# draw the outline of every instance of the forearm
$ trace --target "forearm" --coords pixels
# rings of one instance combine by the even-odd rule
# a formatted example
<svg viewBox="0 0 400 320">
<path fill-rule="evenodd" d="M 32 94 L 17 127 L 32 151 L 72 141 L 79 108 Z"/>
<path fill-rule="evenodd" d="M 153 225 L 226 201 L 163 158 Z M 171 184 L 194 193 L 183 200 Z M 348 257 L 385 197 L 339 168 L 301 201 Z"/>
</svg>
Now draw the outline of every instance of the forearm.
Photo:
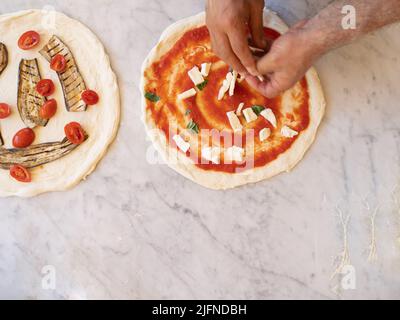
<svg viewBox="0 0 400 320">
<path fill-rule="evenodd" d="M 368 33 L 389 24 L 400 21 L 400 0 L 336 0 L 314 17 L 304 26 L 304 30 L 313 40 L 317 49 L 323 53 L 335 48 L 342 46 L 351 42 L 364 34 Z M 356 11 L 356 29 L 344 29 L 342 25 L 342 19 L 346 16 L 342 12 L 342 8 L 347 5 L 352 5 Z"/>
</svg>

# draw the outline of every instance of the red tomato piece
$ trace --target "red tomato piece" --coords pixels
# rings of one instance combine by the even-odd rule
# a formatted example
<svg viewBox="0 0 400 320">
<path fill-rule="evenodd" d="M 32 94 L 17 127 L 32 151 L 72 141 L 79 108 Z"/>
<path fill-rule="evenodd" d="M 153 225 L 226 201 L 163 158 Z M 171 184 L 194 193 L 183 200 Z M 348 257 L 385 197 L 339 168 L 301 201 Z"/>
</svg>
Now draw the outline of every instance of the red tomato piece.
<svg viewBox="0 0 400 320">
<path fill-rule="evenodd" d="M 15 179 L 20 182 L 28 183 L 31 182 L 31 175 L 29 171 L 24 167 L 20 165 L 13 165 L 10 169 L 10 175 Z"/>
<path fill-rule="evenodd" d="M 64 131 L 68 140 L 73 144 L 77 145 L 83 143 L 85 140 L 85 133 L 83 129 L 79 123 L 75 122 L 71 122 L 65 126 Z"/>
<path fill-rule="evenodd" d="M 97 104 L 99 100 L 99 96 L 98 95 L 95 91 L 91 90 L 85 90 L 81 95 L 83 101 L 88 105 L 93 105 Z"/>
<path fill-rule="evenodd" d="M 265 36 L 268 40 L 275 40 L 281 36 L 281 34 L 277 31 L 273 29 L 268 28 L 264 28 L 264 32 Z"/>
<path fill-rule="evenodd" d="M 52 118 L 55 114 L 57 110 L 57 101 L 54 99 L 49 99 L 41 108 L 39 114 L 42 119 L 48 119 Z"/>
<path fill-rule="evenodd" d="M 11 113 L 11 109 L 9 105 L 5 103 L 0 103 L 0 119 L 4 119 L 8 117 Z"/>
<path fill-rule="evenodd" d="M 12 142 L 14 147 L 17 148 L 25 148 L 31 145 L 35 139 L 35 135 L 34 131 L 30 128 L 24 128 L 17 132 L 13 138 Z"/>
<path fill-rule="evenodd" d="M 55 87 L 53 81 L 49 79 L 44 79 L 40 81 L 39 82 L 36 87 L 36 91 L 41 95 L 47 97 L 53 94 L 55 90 Z"/>
<path fill-rule="evenodd" d="M 21 35 L 21 36 L 18 41 L 18 46 L 23 50 L 29 50 L 35 47 L 40 41 L 40 35 L 35 31 L 28 31 Z"/>
<path fill-rule="evenodd" d="M 67 62 L 66 58 L 62 55 L 60 54 L 58 54 L 54 56 L 51 61 L 50 66 L 51 69 L 57 72 L 64 72 L 67 66 Z"/>
</svg>

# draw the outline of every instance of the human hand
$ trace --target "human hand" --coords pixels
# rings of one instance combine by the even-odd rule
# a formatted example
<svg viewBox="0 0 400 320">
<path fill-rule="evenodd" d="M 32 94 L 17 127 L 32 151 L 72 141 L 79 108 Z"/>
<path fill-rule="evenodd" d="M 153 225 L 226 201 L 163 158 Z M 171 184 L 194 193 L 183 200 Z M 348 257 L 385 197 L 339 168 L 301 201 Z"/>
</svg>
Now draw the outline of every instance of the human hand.
<svg viewBox="0 0 400 320">
<path fill-rule="evenodd" d="M 294 86 L 305 74 L 317 59 L 322 55 L 324 51 L 320 44 L 323 41 L 318 41 L 318 36 L 306 28 L 307 21 L 301 21 L 288 32 L 277 39 L 273 43 L 269 52 L 257 62 L 257 68 L 260 73 L 265 76 L 265 80 L 261 81 L 256 77 L 247 75 L 246 79 L 249 84 L 266 97 L 271 98 L 275 97 Z"/>
<path fill-rule="evenodd" d="M 250 50 L 248 42 L 248 32 L 250 31 L 253 44 L 257 47 L 263 49 L 267 47 L 267 42 L 264 35 L 263 28 L 263 18 L 264 0 L 208 0 L 206 9 L 207 15 L 207 26 L 210 32 L 213 50 L 217 55 L 235 70 L 244 75 L 249 74 L 255 76 L 259 76 L 255 59 Z"/>
</svg>

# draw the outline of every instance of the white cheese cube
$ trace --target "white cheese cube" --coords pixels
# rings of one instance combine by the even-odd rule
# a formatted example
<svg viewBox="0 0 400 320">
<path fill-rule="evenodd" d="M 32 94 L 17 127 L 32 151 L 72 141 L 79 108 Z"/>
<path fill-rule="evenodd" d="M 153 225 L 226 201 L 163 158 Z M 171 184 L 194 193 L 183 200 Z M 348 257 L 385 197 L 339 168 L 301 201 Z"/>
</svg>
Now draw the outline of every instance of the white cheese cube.
<svg viewBox="0 0 400 320">
<path fill-rule="evenodd" d="M 255 113 L 252 108 L 247 108 L 243 110 L 243 114 L 247 122 L 249 123 L 254 121 L 257 120 L 258 116 Z"/>
<path fill-rule="evenodd" d="M 243 127 L 239 119 L 235 113 L 236 112 L 230 111 L 232 112 L 228 112 L 227 115 L 228 118 L 231 126 L 234 132 L 242 131 Z"/>
<path fill-rule="evenodd" d="M 220 157 L 221 149 L 218 147 L 206 147 L 202 149 L 202 157 L 207 160 L 210 161 L 215 164 L 220 164 Z"/>
<path fill-rule="evenodd" d="M 228 117 L 229 122 L 234 132 L 242 131 L 243 127 L 239 119 L 235 113 L 236 112 L 231 111 L 226 114 Z"/>
<path fill-rule="evenodd" d="M 196 86 L 204 82 L 205 81 L 198 67 L 196 66 L 192 68 L 188 73 L 189 76 L 192 81 Z"/>
<path fill-rule="evenodd" d="M 193 88 L 191 89 L 186 91 L 178 95 L 178 100 L 182 100 L 195 96 L 197 93 L 197 91 Z"/>
<path fill-rule="evenodd" d="M 235 71 L 233 71 L 229 89 L 229 96 L 233 96 L 234 94 L 236 83 L 238 75 L 239 74 Z"/>
<path fill-rule="evenodd" d="M 219 101 L 221 101 L 224 97 L 226 93 L 229 89 L 229 85 L 227 85 L 227 81 L 225 79 L 224 82 L 222 86 L 219 91 L 218 98 Z"/>
<path fill-rule="evenodd" d="M 282 136 L 289 138 L 292 138 L 298 135 L 298 132 L 292 129 L 287 126 L 285 126 L 281 128 L 281 132 Z"/>
<path fill-rule="evenodd" d="M 260 114 L 268 121 L 272 124 L 274 128 L 277 128 L 277 121 L 275 116 L 272 110 L 270 109 L 264 109 Z"/>
<path fill-rule="evenodd" d="M 271 133 L 271 130 L 269 128 L 265 128 L 260 131 L 259 135 L 261 142 L 265 141 L 266 140 L 270 137 Z"/>
<path fill-rule="evenodd" d="M 240 103 L 236 111 L 236 115 L 239 116 L 241 116 L 243 108 L 245 105 L 244 103 Z"/>
<path fill-rule="evenodd" d="M 173 138 L 173 139 L 177 145 L 179 149 L 185 153 L 190 149 L 190 144 L 183 139 L 180 135 L 175 135 Z"/>
<path fill-rule="evenodd" d="M 230 162 L 230 163 L 234 161 L 239 162 L 243 162 L 244 156 L 244 149 L 236 146 L 231 146 L 233 147 L 228 148 L 225 153 L 225 162 Z"/>
<path fill-rule="evenodd" d="M 229 85 L 230 85 L 231 82 L 233 77 L 233 73 L 232 72 L 228 72 L 226 76 L 226 79 Z"/>
<path fill-rule="evenodd" d="M 201 66 L 201 74 L 205 77 L 207 77 L 209 74 L 211 67 L 212 64 L 210 63 L 203 63 Z"/>
<path fill-rule="evenodd" d="M 222 86 L 219 91 L 218 98 L 219 101 L 221 101 L 230 88 L 231 83 L 233 76 L 234 75 L 230 72 L 228 72 L 226 76 L 226 78 L 223 82 Z"/>
</svg>

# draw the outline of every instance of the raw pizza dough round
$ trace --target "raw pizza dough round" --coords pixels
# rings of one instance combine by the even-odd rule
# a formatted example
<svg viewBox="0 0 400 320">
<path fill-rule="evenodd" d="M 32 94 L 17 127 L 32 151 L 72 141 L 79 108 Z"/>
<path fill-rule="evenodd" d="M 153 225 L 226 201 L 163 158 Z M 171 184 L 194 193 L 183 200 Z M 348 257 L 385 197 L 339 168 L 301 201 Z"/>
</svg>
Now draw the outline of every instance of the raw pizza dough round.
<svg viewBox="0 0 400 320">
<path fill-rule="evenodd" d="M 8 66 L 0 76 L 0 100 L 12 106 L 12 115 L 8 118 L 0 121 L 0 129 L 5 143 L 4 147 L 11 148 L 13 135 L 20 129 L 26 127 L 21 119 L 17 108 L 18 68 L 21 59 L 32 59 L 37 58 L 42 78 L 52 79 L 56 87 L 56 93 L 50 97 L 57 100 L 58 104 L 57 114 L 50 120 L 46 127 L 38 127 L 34 129 L 36 136 L 35 144 L 57 141 L 61 141 L 65 137 L 64 126 L 68 123 L 74 121 L 79 122 L 90 137 L 81 145 L 65 157 L 37 168 L 31 169 L 32 177 L 32 183 L 20 183 L 11 178 L 8 171 L 0 169 L 0 197 L 13 196 L 29 197 L 52 191 L 64 191 L 74 186 L 90 174 L 104 155 L 117 133 L 120 119 L 120 101 L 119 90 L 116 77 L 111 68 L 109 59 L 102 44 L 94 34 L 85 26 L 61 13 L 53 11 L 29 10 L 0 16 L 0 41 L 7 46 L 9 57 Z M 74 56 L 87 87 L 97 92 L 101 98 L 96 106 L 89 106 L 86 112 L 66 112 L 62 89 L 56 73 L 50 69 L 48 62 L 40 55 L 39 51 L 48 41 L 52 35 L 58 35 L 69 48 Z M 36 30 L 41 36 L 41 42 L 36 48 L 29 51 L 20 50 L 17 45 L 20 35 L 29 30 Z"/>
<path fill-rule="evenodd" d="M 176 154 L 176 147 L 172 147 L 167 141 L 166 136 L 163 131 L 159 130 L 151 115 L 147 109 L 147 102 L 145 98 L 142 98 L 142 104 L 143 120 L 147 132 L 155 147 L 169 166 L 187 178 L 205 187 L 213 189 L 227 189 L 251 183 L 253 183 L 270 178 L 282 172 L 289 171 L 300 161 L 315 139 L 318 127 L 323 117 L 326 104 L 319 78 L 314 68 L 310 68 L 305 77 L 308 85 L 309 101 L 309 114 L 310 120 L 309 125 L 298 137 L 288 150 L 280 154 L 278 158 L 262 167 L 258 167 L 239 173 L 230 173 L 204 170 L 195 165 L 192 160 L 182 153 L 178 152 L 176 157 L 171 159 L 171 154 Z M 162 35 L 158 44 L 150 53 L 144 62 L 142 69 L 142 78 L 141 89 L 144 97 L 145 89 L 150 83 L 145 75 L 146 70 L 151 67 L 153 63 L 158 62 L 175 44 L 187 31 L 200 27 L 205 25 L 205 13 L 200 14 L 180 21 L 170 26 Z M 275 30 L 281 33 L 285 33 L 288 29 L 287 25 L 272 11 L 266 10 L 264 14 L 264 26 Z"/>
</svg>

